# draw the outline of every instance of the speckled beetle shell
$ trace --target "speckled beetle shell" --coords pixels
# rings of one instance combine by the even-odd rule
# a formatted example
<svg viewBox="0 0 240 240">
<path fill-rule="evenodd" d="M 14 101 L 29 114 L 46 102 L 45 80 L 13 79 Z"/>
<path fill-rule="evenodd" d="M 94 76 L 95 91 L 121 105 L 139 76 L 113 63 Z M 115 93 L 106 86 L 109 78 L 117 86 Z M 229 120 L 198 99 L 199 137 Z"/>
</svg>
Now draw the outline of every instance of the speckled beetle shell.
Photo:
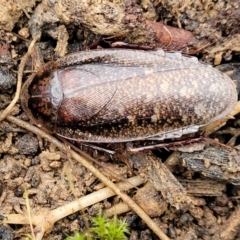
<svg viewBox="0 0 240 240">
<path fill-rule="evenodd" d="M 23 87 L 21 101 L 23 109 L 34 123 L 48 131 L 70 139 L 87 142 L 123 142 L 147 139 L 154 139 L 177 138 L 185 134 L 198 131 L 199 127 L 226 116 L 235 106 L 237 99 L 237 93 L 231 79 L 212 67 L 198 62 L 196 58 L 188 58 L 178 54 L 165 53 L 161 51 L 150 51 L 146 52 L 137 50 L 115 49 L 106 49 L 70 54 L 55 62 L 48 63 L 36 74 L 31 75 Z"/>
</svg>

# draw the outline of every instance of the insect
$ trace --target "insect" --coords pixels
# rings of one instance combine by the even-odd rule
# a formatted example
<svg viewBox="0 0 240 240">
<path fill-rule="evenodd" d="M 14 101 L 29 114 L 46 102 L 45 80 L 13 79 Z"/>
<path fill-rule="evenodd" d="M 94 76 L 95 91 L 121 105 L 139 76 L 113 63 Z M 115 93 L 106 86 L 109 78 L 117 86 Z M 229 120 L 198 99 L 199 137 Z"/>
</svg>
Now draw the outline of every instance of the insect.
<svg viewBox="0 0 240 240">
<path fill-rule="evenodd" d="M 237 92 L 231 79 L 212 67 L 201 63 L 195 58 L 184 57 L 180 54 L 173 54 L 160 51 L 146 51 L 123 49 L 103 49 L 70 54 L 54 62 L 47 63 L 39 72 L 30 76 L 25 83 L 22 90 L 21 102 L 23 109 L 34 123 L 47 131 L 75 141 L 92 142 L 126 142 L 138 140 L 159 140 L 177 138 L 189 133 L 197 132 L 200 127 L 226 116 L 233 108 L 237 101 Z"/>
</svg>

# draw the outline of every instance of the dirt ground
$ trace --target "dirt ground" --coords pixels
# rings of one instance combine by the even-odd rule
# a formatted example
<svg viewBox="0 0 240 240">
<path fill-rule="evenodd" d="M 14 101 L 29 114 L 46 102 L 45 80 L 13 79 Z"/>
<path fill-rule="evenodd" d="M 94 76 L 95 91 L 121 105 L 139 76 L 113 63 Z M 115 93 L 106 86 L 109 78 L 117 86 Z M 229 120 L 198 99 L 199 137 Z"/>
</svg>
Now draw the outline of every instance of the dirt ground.
<svg viewBox="0 0 240 240">
<path fill-rule="evenodd" d="M 202 61 L 213 65 L 230 76 L 239 84 L 240 20 L 240 2 L 236 0 L 169 1 L 151 0 L 136 1 L 132 0 L 95 1 L 79 0 L 46 1 L 26 0 L 19 1 L 11 0 L 1 0 L 0 8 L 0 112 L 6 109 L 15 95 L 17 75 L 19 65 L 33 38 L 39 35 L 40 39 L 35 45 L 25 65 L 23 81 L 34 71 L 39 70 L 44 63 L 58 58 L 68 53 L 102 47 L 106 48 L 119 46 L 144 49 L 162 48 L 167 51 L 195 55 Z M 80 154 L 115 183 L 121 182 L 128 183 L 133 180 L 125 180 L 136 176 L 136 186 L 129 186 L 126 192 L 148 215 L 163 233 L 161 239 L 205 239 L 240 239 L 240 205 L 239 201 L 240 191 L 240 155 L 238 150 L 239 138 L 239 104 L 234 111 L 235 118 L 218 122 L 217 126 L 206 128 L 204 133 L 210 133 L 210 140 L 185 146 L 185 150 L 171 148 L 149 151 L 133 155 L 124 151 L 125 144 L 97 145 L 109 149 L 109 153 L 90 148 L 85 145 L 74 145 L 82 149 Z M 97 194 L 106 186 L 96 176 L 96 172 L 92 172 L 75 160 L 67 145 L 60 145 L 40 132 L 16 121 L 8 116 L 0 124 L 0 240 L 29 239 L 24 234 L 31 234 L 25 194 L 28 194 L 31 216 L 35 229 L 36 239 L 64 239 L 76 230 L 84 232 L 89 228 L 89 218 L 98 214 L 100 209 L 107 215 L 119 214 L 119 218 L 126 219 L 130 229 L 129 239 L 159 239 L 159 235 L 143 220 L 123 202 L 120 195 L 104 195 L 97 200 Z M 12 109 L 10 115 L 29 122 L 18 101 Z M 121 149 L 120 154 L 110 154 L 117 149 Z M 88 200 L 76 201 L 88 195 Z M 140 142 L 135 145 L 140 147 L 144 143 Z M 217 144 L 218 141 L 228 146 Z"/>
</svg>

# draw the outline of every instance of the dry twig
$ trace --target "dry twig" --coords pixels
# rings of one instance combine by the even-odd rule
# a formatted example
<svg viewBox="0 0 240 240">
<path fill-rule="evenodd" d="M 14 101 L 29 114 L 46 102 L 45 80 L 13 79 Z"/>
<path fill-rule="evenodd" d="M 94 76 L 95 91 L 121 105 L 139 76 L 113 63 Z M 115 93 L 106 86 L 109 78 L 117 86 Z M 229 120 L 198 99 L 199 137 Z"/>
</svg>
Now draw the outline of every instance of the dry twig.
<svg viewBox="0 0 240 240">
<path fill-rule="evenodd" d="M 25 54 L 21 60 L 21 63 L 19 64 L 18 77 L 17 85 L 16 90 L 15 96 L 12 101 L 6 109 L 1 113 L 0 120 L 1 122 L 11 111 L 11 110 L 18 100 L 20 95 L 22 84 L 22 80 L 24 68 L 27 61 L 32 52 L 34 46 L 37 41 L 38 41 L 39 37 L 40 36 L 36 36 L 32 41 L 29 46 L 27 53 Z"/>
</svg>

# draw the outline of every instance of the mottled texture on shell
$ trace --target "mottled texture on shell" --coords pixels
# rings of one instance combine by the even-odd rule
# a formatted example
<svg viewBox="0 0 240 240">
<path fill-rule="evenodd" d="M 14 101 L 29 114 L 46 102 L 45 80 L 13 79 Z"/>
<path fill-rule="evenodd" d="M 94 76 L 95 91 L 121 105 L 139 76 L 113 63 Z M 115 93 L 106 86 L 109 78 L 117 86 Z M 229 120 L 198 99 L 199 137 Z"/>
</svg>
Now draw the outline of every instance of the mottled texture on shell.
<svg viewBox="0 0 240 240">
<path fill-rule="evenodd" d="M 148 52 L 123 49 L 119 50 L 100 50 L 75 53 L 61 59 L 57 62 L 61 68 L 55 71 L 63 92 L 63 99 L 58 110 L 57 119 L 55 129 L 56 133 L 68 138 L 93 142 L 118 142 L 138 140 L 161 136 L 163 138 L 168 133 L 174 132 L 179 133 L 184 132 L 184 129 L 193 127 L 197 128 L 227 115 L 233 108 L 237 100 L 237 94 L 233 83 L 230 78 L 210 66 L 200 63 L 194 58 L 190 58 L 158 52 Z"/>
</svg>

